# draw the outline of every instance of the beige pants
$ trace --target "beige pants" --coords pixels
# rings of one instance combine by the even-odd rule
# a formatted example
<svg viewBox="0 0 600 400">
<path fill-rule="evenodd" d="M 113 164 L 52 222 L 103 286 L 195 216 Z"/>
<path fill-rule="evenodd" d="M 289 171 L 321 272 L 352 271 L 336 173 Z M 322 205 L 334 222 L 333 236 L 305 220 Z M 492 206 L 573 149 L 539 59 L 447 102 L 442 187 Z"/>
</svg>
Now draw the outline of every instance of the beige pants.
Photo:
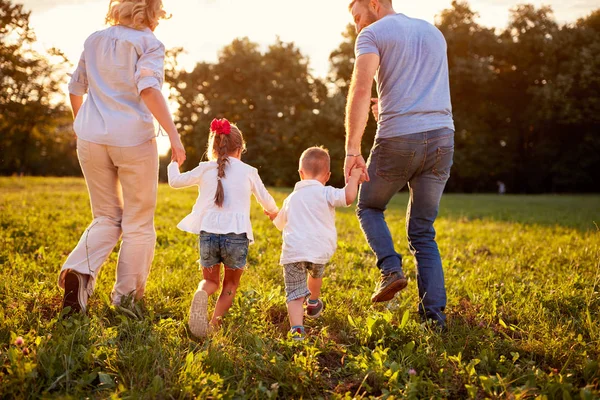
<svg viewBox="0 0 600 400">
<path fill-rule="evenodd" d="M 72 270 L 90 276 L 87 287 L 89 295 L 93 292 L 98 273 L 122 235 L 122 239 L 116 271 L 116 281 L 111 295 L 113 304 L 120 304 L 122 297 L 132 294 L 137 298 L 142 298 L 153 258 L 156 236 L 154 225 L 154 213 L 156 204 L 158 181 L 158 152 L 155 138 L 136 147 L 117 147 L 101 145 L 78 139 L 77 144 L 77 153 L 86 182 L 90 198 L 93 220 L 64 264 L 59 277 L 59 286 L 64 289 L 64 278 L 67 270 Z"/>
</svg>

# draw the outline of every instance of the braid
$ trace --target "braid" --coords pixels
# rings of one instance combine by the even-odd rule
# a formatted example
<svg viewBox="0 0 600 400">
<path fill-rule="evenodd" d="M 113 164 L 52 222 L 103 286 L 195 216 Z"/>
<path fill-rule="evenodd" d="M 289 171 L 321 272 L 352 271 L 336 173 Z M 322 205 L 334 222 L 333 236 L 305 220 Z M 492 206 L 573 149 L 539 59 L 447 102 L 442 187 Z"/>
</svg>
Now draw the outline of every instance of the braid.
<svg viewBox="0 0 600 400">
<path fill-rule="evenodd" d="M 218 174 L 217 175 L 217 189 L 215 195 L 214 202 L 218 207 L 222 207 L 224 200 L 224 191 L 221 179 L 225 177 L 225 165 L 229 162 L 228 151 L 228 147 L 229 141 L 227 135 L 219 135 L 219 144 L 218 148 L 217 169 Z"/>
</svg>

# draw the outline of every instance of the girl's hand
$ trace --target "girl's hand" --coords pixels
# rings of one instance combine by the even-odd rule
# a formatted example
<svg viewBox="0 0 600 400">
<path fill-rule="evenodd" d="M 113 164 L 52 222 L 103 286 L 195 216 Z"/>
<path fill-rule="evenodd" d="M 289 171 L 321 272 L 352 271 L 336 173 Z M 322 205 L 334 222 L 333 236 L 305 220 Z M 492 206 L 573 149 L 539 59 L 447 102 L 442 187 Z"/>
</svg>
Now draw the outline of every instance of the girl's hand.
<svg viewBox="0 0 600 400">
<path fill-rule="evenodd" d="M 172 153 L 171 157 L 171 161 L 176 161 L 180 167 L 182 165 L 186 158 L 186 153 L 183 145 L 180 139 L 178 138 L 175 140 L 171 140 L 171 149 Z"/>
<path fill-rule="evenodd" d="M 264 210 L 264 214 L 268 216 L 272 222 L 277 216 L 278 214 L 278 212 L 271 213 L 266 210 Z"/>
</svg>

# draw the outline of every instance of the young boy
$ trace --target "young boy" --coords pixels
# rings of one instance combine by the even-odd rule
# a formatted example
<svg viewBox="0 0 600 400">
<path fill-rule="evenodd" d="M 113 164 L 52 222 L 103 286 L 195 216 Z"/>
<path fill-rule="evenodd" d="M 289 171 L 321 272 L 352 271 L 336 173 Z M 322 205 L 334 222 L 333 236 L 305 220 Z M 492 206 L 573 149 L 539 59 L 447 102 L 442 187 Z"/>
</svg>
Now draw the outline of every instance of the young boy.
<svg viewBox="0 0 600 400">
<path fill-rule="evenodd" d="M 307 297 L 306 317 L 315 318 L 319 317 L 325 306 L 319 297 L 325 265 L 334 254 L 337 244 L 337 234 L 335 224 L 335 207 L 349 206 L 356 199 L 359 185 L 364 180 L 363 171 L 357 168 L 353 170 L 345 188 L 338 189 L 325 185 L 331 176 L 330 167 L 330 158 L 327 150 L 321 147 L 311 147 L 302 153 L 299 163 L 299 172 L 301 181 L 296 184 L 293 192 L 285 200 L 281 209 L 277 215 L 269 214 L 277 228 L 283 231 L 283 245 L 280 263 L 283 267 L 287 305 L 292 337 L 296 340 L 303 340 L 305 335 L 303 323 L 303 303 Z M 307 271 L 309 274 L 307 283 Z"/>
</svg>

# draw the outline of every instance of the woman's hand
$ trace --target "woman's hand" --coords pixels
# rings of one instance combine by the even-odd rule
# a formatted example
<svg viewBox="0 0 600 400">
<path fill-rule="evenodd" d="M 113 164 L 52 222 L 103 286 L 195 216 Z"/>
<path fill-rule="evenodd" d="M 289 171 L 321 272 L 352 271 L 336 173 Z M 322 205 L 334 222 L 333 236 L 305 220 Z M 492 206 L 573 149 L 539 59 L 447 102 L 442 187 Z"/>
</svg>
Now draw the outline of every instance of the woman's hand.
<svg viewBox="0 0 600 400">
<path fill-rule="evenodd" d="M 178 136 L 175 140 L 171 139 L 171 161 L 176 161 L 180 167 L 182 165 L 186 158 L 186 154 L 185 149 L 179 137 Z"/>
</svg>

